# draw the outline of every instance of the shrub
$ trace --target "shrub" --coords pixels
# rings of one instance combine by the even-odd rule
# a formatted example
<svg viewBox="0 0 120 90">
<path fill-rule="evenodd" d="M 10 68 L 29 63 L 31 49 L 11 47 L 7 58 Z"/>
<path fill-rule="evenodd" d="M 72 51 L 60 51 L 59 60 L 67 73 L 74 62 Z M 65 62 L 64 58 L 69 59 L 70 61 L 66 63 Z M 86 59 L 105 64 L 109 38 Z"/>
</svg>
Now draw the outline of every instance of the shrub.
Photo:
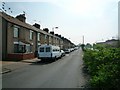
<svg viewBox="0 0 120 90">
<path fill-rule="evenodd" d="M 108 48 L 101 46 L 102 47 L 98 46 L 95 48 L 93 49 L 95 50 L 87 50 L 84 52 L 84 56 L 83 59 L 86 66 L 90 75 L 91 75 L 90 84 L 92 87 L 109 88 L 120 88 L 119 83 L 120 85 L 120 76 L 119 78 L 120 72 L 120 48 Z"/>
</svg>

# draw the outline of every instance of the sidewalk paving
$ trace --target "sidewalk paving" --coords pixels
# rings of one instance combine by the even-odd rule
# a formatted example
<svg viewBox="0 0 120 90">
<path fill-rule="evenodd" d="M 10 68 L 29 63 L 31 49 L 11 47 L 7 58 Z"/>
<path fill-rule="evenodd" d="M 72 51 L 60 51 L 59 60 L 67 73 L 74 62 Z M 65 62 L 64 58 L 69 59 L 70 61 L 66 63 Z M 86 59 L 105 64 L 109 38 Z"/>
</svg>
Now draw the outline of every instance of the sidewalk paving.
<svg viewBox="0 0 120 90">
<path fill-rule="evenodd" d="M 40 61 L 39 59 L 35 58 L 33 59 L 24 60 L 18 61 L 0 61 L 0 74 L 2 74 L 10 72 L 17 69 L 25 66 L 32 63 Z"/>
</svg>

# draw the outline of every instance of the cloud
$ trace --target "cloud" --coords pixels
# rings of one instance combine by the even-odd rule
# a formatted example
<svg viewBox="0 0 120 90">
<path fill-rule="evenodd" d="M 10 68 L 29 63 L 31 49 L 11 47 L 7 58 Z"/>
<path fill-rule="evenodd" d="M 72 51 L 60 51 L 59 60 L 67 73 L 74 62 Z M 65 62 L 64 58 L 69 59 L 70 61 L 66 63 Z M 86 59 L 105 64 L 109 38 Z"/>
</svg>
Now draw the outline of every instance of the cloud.
<svg viewBox="0 0 120 90">
<path fill-rule="evenodd" d="M 63 8 L 68 11 L 77 15 L 84 16 L 88 16 L 92 15 L 97 16 L 95 15 L 99 16 L 97 15 L 102 15 L 103 12 L 105 8 L 109 5 L 111 4 L 109 3 L 115 3 L 116 2 L 117 4 L 118 0 L 51 0 L 54 2 L 51 2 Z"/>
<path fill-rule="evenodd" d="M 21 0 L 20 2 L 49 2 L 51 5 L 51 3 L 63 9 L 58 10 L 57 8 L 58 12 L 56 14 L 56 12 L 51 16 L 51 20 L 52 20 L 51 22 L 49 18 L 45 21 L 49 20 L 51 23 L 48 24 L 47 24 L 45 23 L 45 24 L 47 28 L 48 25 L 50 26 L 53 24 L 50 24 L 53 22 L 54 24 L 54 21 L 56 26 L 56 21 L 59 26 L 60 24 L 60 28 L 55 32 L 60 33 L 64 36 L 68 38 L 70 37 L 73 42 L 79 43 L 82 39 L 82 35 L 86 36 L 85 37 L 85 41 L 88 42 L 94 42 L 98 40 L 105 39 L 111 37 L 112 35 L 114 36 L 117 32 L 117 4 L 118 0 Z M 19 2 L 17 0 L 8 0 L 10 1 L 15 1 Z M 44 8 L 43 8 L 44 10 L 46 9 Z M 53 19 L 52 17 L 53 15 Z"/>
</svg>

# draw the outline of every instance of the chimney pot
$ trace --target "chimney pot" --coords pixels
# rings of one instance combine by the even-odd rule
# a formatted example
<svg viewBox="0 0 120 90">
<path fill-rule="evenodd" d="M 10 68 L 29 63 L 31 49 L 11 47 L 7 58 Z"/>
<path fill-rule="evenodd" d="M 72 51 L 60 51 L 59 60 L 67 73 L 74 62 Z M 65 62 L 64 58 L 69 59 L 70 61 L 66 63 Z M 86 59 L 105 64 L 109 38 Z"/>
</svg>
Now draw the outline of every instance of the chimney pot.
<svg viewBox="0 0 120 90">
<path fill-rule="evenodd" d="M 40 25 L 36 23 L 32 26 L 34 26 L 39 29 L 40 29 Z"/>
<path fill-rule="evenodd" d="M 45 28 L 42 30 L 48 33 L 49 31 L 49 29 L 47 28 Z"/>
<path fill-rule="evenodd" d="M 58 36 L 58 34 L 55 34 L 55 36 Z"/>
<path fill-rule="evenodd" d="M 17 19 L 23 22 L 27 21 L 26 20 L 25 14 L 21 14 L 15 17 L 17 18 Z"/>
<path fill-rule="evenodd" d="M 54 31 L 51 31 L 50 34 L 54 35 Z"/>
</svg>

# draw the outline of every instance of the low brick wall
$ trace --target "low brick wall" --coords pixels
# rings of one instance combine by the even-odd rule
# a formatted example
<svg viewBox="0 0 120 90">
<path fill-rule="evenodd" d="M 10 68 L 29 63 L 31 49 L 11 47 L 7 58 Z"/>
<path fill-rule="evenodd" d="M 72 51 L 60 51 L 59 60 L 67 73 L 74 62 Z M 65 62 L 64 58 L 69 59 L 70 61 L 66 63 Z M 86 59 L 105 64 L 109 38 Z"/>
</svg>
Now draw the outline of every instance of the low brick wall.
<svg viewBox="0 0 120 90">
<path fill-rule="evenodd" d="M 22 60 L 35 58 L 35 57 L 34 53 L 11 53 L 13 54 L 8 54 L 7 57 L 8 60 Z"/>
</svg>

